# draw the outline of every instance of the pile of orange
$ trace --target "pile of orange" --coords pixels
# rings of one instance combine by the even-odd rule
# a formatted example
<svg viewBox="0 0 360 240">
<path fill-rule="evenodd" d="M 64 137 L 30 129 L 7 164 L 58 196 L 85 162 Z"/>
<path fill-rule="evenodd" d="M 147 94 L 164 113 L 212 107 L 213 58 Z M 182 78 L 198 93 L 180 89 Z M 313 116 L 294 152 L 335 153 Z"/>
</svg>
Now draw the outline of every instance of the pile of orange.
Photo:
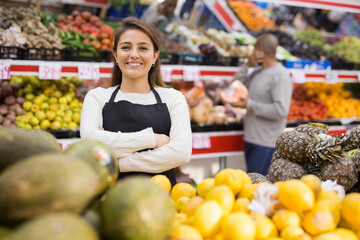
<svg viewBox="0 0 360 240">
<path fill-rule="evenodd" d="M 251 240 L 262 239 L 281 239 L 290 240 L 299 239 L 308 240 L 337 239 L 360 240 L 360 193 L 347 194 L 344 199 L 340 199 L 338 192 L 321 188 L 321 180 L 314 175 L 308 175 L 296 180 L 289 180 L 272 184 L 265 183 L 253 184 L 249 176 L 243 170 L 226 168 L 222 170 L 213 178 L 207 178 L 196 187 L 186 183 L 178 183 L 171 190 L 169 194 L 177 208 L 177 214 L 169 240 L 175 240 L 186 239 L 197 240 L 212 239 L 216 240 L 239 239 Z M 248 204 L 265 197 L 278 199 L 279 208 L 272 212 L 262 213 L 255 211 L 260 205 L 264 206 L 264 202 L 259 201 L 257 207 Z M 262 190 L 276 187 L 276 193 L 269 194 L 268 189 L 261 195 L 260 185 Z M 166 182 L 163 177 L 156 177 L 158 183 Z"/>
<path fill-rule="evenodd" d="M 360 117 L 360 100 L 351 97 L 351 92 L 344 89 L 344 83 L 328 84 L 321 82 L 308 82 L 305 84 L 309 95 L 316 96 L 323 102 L 328 105 L 328 110 L 327 114 L 331 117 L 336 118 L 343 118 Z"/>
<path fill-rule="evenodd" d="M 230 1 L 228 3 L 229 5 L 239 18 L 246 26 L 249 30 L 254 31 L 260 30 L 264 28 L 271 28 L 275 25 L 273 21 L 272 21 L 268 18 L 266 16 L 260 7 L 256 6 L 253 2 L 249 1 L 238 0 Z"/>
</svg>

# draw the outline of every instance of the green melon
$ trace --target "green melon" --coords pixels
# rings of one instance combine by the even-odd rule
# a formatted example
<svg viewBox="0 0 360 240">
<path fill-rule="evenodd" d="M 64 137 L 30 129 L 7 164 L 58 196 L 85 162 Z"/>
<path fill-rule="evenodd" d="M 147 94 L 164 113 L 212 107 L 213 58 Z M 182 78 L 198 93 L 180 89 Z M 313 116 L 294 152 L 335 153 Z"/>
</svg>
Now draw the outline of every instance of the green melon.
<svg viewBox="0 0 360 240">
<path fill-rule="evenodd" d="M 175 206 L 169 195 L 161 188 L 150 180 L 150 178 L 137 176 L 125 179 L 116 183 L 113 187 L 108 190 L 105 200 L 101 203 L 100 210 L 102 229 L 104 236 L 112 240 L 137 240 L 141 239 L 152 240 L 161 240 L 166 238 L 170 233 L 175 217 Z"/>
<path fill-rule="evenodd" d="M 64 213 L 52 213 L 39 216 L 26 222 L 22 224 L 16 228 L 11 236 L 11 240 L 78 240 L 99 240 L 97 232 L 85 221 L 80 217 L 72 213 Z"/>
<path fill-rule="evenodd" d="M 11 230 L 5 227 L 0 226 L 0 240 L 9 240 L 11 232 Z"/>
<path fill-rule="evenodd" d="M 99 178 L 93 169 L 87 164 L 81 160 L 61 153 L 47 153 L 33 156 L 11 165 L 0 174 L 0 187 L 1 191 L 0 198 L 0 223 L 11 225 L 27 219 L 31 217 L 53 211 L 68 211 L 76 213 L 81 213 L 87 207 L 89 203 L 96 195 L 100 185 Z"/>
<path fill-rule="evenodd" d="M 101 185 L 99 190 L 99 194 L 101 194 L 110 186 L 114 184 L 118 176 L 119 171 L 118 166 L 118 162 L 112 150 L 106 145 L 100 141 L 84 139 L 74 143 L 68 148 L 65 151 L 66 154 L 82 159 L 89 163 L 95 170 L 98 174 L 101 181 Z"/>
<path fill-rule="evenodd" d="M 23 159 L 35 155 L 43 153 L 52 152 L 63 152 L 59 144 L 54 136 L 48 132 L 39 129 L 35 130 L 31 130 L 11 128 L 2 127 L 0 130 L 0 172 L 2 172 L 5 168 L 21 159 Z"/>
</svg>

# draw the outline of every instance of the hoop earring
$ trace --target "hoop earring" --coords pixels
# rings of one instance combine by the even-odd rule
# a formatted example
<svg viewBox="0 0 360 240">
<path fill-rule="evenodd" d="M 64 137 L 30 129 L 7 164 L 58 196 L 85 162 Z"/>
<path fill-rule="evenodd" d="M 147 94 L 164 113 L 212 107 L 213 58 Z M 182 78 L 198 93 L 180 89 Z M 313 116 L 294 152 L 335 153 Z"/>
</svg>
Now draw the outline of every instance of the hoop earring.
<svg viewBox="0 0 360 240">
<path fill-rule="evenodd" d="M 152 64 L 152 67 L 155 67 L 155 64 Z"/>
</svg>

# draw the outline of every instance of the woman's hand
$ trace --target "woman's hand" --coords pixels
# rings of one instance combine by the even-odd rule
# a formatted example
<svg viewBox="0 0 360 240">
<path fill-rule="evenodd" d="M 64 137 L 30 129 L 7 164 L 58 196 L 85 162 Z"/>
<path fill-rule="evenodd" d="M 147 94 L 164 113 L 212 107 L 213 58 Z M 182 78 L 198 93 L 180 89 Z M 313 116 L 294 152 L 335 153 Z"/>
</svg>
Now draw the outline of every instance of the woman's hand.
<svg viewBox="0 0 360 240">
<path fill-rule="evenodd" d="M 170 138 L 167 135 L 163 134 L 156 134 L 155 132 L 156 146 L 156 147 L 160 147 L 164 145 L 169 143 L 170 142 Z"/>
<path fill-rule="evenodd" d="M 105 129 L 101 126 L 99 126 L 98 128 L 99 130 L 103 130 Z"/>
</svg>

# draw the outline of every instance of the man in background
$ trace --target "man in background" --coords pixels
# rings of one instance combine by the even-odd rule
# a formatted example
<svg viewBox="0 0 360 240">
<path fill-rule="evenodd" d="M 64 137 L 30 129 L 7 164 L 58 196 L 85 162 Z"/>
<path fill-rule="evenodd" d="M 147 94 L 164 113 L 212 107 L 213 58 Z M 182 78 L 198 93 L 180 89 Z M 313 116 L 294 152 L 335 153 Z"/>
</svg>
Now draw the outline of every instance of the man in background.
<svg viewBox="0 0 360 240">
<path fill-rule="evenodd" d="M 164 27 L 169 23 L 174 21 L 179 22 L 180 22 L 180 20 L 178 16 L 176 16 L 174 12 L 177 5 L 177 0 L 165 0 L 164 2 L 160 3 L 156 2 L 147 8 L 142 17 L 140 19 L 144 21 L 159 28 Z"/>
<path fill-rule="evenodd" d="M 288 114 L 291 101 L 293 84 L 288 72 L 276 58 L 276 51 L 278 44 L 277 38 L 271 34 L 263 34 L 258 37 L 253 54 L 250 56 L 247 64 L 241 68 L 239 72 L 235 75 L 234 80 L 239 79 L 248 89 L 248 97 L 240 100 L 242 101 L 232 104 L 235 106 L 246 108 L 247 112 L 244 121 L 245 156 L 247 167 L 247 172 L 256 172 L 264 175 L 268 174 L 272 156 L 275 150 L 275 144 L 278 137 L 284 130 L 286 126 L 286 119 Z M 248 67 L 260 66 L 248 76 L 247 73 Z"/>
</svg>

